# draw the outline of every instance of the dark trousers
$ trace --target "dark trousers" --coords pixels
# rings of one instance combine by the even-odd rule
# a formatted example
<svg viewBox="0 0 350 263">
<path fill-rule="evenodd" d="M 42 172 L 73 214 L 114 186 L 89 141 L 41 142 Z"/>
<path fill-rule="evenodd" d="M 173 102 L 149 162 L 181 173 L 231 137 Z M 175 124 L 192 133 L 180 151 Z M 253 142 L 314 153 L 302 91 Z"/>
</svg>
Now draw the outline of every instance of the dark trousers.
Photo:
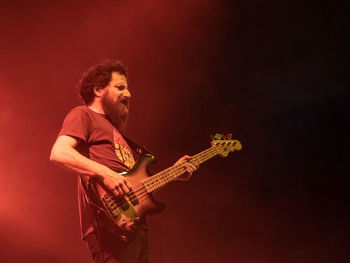
<svg viewBox="0 0 350 263">
<path fill-rule="evenodd" d="M 111 233 L 106 230 L 99 230 L 89 234 L 85 239 L 93 259 L 94 263 L 149 263 L 148 242 L 147 231 L 141 228 L 137 232 L 133 238 L 126 242 L 121 241 L 120 237 L 115 235 Z"/>
</svg>

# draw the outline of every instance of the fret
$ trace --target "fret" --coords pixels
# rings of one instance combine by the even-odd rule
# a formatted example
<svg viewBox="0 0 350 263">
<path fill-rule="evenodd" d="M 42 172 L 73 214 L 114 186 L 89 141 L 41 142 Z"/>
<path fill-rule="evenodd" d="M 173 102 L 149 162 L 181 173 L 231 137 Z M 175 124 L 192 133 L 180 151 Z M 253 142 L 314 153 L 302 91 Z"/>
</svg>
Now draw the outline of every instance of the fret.
<svg viewBox="0 0 350 263">
<path fill-rule="evenodd" d="M 182 164 L 178 164 L 178 165 L 170 167 L 167 169 L 154 175 L 154 176 L 148 178 L 142 181 L 147 191 L 147 192 L 151 193 L 157 190 L 178 178 L 181 175 L 185 173 L 185 168 L 182 167 Z M 197 166 L 210 159 L 218 154 L 218 149 L 215 147 L 211 147 L 193 156 L 191 160 L 189 160 L 190 163 Z"/>
</svg>

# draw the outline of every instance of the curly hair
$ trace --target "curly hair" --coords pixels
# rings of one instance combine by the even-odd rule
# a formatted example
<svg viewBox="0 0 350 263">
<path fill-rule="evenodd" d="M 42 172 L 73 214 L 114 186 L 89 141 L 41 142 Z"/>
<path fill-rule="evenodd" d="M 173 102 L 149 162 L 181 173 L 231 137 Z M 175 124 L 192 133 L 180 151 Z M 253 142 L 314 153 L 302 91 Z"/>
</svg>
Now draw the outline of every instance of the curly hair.
<svg viewBox="0 0 350 263">
<path fill-rule="evenodd" d="M 111 60 L 104 60 L 99 64 L 95 66 L 89 68 L 82 76 L 80 80 L 77 85 L 77 88 L 81 97 L 84 101 L 86 105 L 90 105 L 93 101 L 95 97 L 94 88 L 103 89 L 108 85 L 111 80 L 112 72 L 116 72 L 122 75 L 126 76 L 126 69 L 124 65 L 121 61 Z"/>
</svg>

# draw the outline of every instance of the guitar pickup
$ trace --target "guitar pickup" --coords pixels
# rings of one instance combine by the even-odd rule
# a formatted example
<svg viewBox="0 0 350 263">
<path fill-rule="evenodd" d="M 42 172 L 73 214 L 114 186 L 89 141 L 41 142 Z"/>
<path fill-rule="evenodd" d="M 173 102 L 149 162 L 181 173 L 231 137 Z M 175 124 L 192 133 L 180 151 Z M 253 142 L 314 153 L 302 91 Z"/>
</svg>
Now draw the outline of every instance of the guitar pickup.
<svg viewBox="0 0 350 263">
<path fill-rule="evenodd" d="M 134 191 L 131 190 L 127 195 L 129 199 L 133 206 L 137 205 L 138 203 L 139 205 L 139 200 L 137 198 L 134 192 Z"/>
</svg>

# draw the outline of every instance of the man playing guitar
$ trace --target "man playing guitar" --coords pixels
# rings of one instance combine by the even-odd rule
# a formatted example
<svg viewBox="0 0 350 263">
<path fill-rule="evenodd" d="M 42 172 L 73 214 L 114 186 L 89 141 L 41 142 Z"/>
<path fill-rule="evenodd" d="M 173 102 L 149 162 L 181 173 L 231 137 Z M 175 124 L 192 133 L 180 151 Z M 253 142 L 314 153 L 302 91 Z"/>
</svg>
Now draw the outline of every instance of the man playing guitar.
<svg viewBox="0 0 350 263">
<path fill-rule="evenodd" d="M 144 213 L 134 209 L 133 205 L 137 205 L 147 193 L 144 185 L 134 183 L 121 173 L 127 172 L 135 166 L 136 150 L 122 135 L 127 123 L 131 93 L 128 86 L 125 68 L 121 62 L 112 60 L 107 60 L 86 70 L 78 84 L 78 88 L 85 105 L 76 107 L 67 114 L 51 152 L 50 161 L 78 174 L 78 196 L 82 238 L 87 242 L 94 262 L 119 262 L 149 262 L 148 251 L 147 226 Z M 185 155 L 174 164 L 188 177 L 198 168 L 198 164 L 190 162 L 193 157 Z M 104 210 L 109 211 L 111 220 L 115 220 L 115 232 L 102 223 L 101 214 Z M 133 234 L 129 236 L 123 235 L 124 230 Z M 150 199 L 150 209 L 152 204 Z"/>
</svg>

